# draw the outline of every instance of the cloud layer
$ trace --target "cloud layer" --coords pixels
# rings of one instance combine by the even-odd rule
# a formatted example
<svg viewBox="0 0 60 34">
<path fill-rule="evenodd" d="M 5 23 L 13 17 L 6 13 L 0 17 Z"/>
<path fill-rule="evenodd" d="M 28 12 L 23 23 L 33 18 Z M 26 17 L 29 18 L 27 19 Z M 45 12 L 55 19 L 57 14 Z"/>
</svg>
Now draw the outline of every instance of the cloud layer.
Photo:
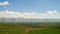
<svg viewBox="0 0 60 34">
<path fill-rule="evenodd" d="M 5 2 L 0 2 L 0 5 L 4 6 L 9 5 L 9 2 L 7 1 L 3 1 Z"/>
<path fill-rule="evenodd" d="M 24 12 L 24 13 L 11 11 L 6 10 L 4 11 L 0 11 L 0 18 L 4 17 L 9 18 L 27 18 L 31 19 L 36 18 L 36 19 L 43 18 L 60 18 L 59 14 L 60 15 L 59 13 L 58 15 L 58 12 L 54 10 L 55 11 L 47 11 L 44 13 L 36 13 L 34 12 L 30 13 Z"/>
</svg>

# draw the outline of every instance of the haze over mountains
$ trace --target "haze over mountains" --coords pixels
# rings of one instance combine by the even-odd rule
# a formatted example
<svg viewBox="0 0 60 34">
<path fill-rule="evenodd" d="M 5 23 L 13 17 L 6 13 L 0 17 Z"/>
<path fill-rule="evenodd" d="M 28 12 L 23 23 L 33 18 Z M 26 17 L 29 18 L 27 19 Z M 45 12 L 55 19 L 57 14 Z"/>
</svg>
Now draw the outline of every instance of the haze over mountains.
<svg viewBox="0 0 60 34">
<path fill-rule="evenodd" d="M 0 21 L 5 22 L 60 22 L 60 19 L 32 19 L 20 18 L 0 18 Z"/>
</svg>

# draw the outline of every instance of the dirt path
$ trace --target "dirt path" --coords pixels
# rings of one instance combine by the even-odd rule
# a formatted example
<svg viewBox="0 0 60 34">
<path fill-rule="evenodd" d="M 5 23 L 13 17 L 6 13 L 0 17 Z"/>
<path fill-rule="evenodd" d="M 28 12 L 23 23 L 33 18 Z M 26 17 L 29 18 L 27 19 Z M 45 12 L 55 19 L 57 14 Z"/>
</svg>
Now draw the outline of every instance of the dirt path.
<svg viewBox="0 0 60 34">
<path fill-rule="evenodd" d="M 30 32 L 34 30 L 46 29 L 48 28 L 29 28 L 25 29 L 25 30 L 24 34 L 28 34 Z"/>
</svg>

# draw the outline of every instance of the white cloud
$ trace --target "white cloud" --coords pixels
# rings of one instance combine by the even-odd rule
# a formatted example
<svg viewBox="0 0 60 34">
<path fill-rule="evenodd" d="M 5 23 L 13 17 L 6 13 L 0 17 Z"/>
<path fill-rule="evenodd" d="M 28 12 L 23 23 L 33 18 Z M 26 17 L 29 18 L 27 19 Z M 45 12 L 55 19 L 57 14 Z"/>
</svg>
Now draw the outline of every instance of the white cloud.
<svg viewBox="0 0 60 34">
<path fill-rule="evenodd" d="M 5 6 L 5 5 L 9 5 L 9 2 L 7 1 L 3 1 L 5 2 L 0 2 L 0 5 Z"/>
<path fill-rule="evenodd" d="M 58 12 L 56 11 L 49 11 L 46 13 L 36 13 L 34 12 L 30 13 L 24 12 L 24 13 L 11 11 L 5 10 L 7 11 L 0 11 L 0 19 L 1 17 L 12 18 L 29 18 L 30 19 L 35 18 L 39 19 L 40 18 L 59 18 L 60 16 L 59 17 L 60 13 L 58 16 Z M 52 15 L 54 16 L 51 16 Z"/>
<path fill-rule="evenodd" d="M 55 14 L 51 11 L 47 11 L 48 14 Z"/>
<path fill-rule="evenodd" d="M 59 13 L 58 12 L 54 10 L 55 11 L 47 11 L 47 13 L 51 15 L 55 14 Z"/>
<path fill-rule="evenodd" d="M 56 15 L 58 12 L 54 10 L 55 11 L 53 11 Z"/>
</svg>

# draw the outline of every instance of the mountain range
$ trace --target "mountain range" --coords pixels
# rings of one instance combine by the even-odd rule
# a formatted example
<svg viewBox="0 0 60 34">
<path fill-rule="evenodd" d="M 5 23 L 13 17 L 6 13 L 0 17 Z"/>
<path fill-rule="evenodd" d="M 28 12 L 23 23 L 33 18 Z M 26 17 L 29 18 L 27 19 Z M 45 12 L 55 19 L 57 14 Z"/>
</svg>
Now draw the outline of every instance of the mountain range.
<svg viewBox="0 0 60 34">
<path fill-rule="evenodd" d="M 37 19 L 33 19 L 21 18 L 0 18 L 0 21 L 3 22 L 60 22 L 60 19 L 51 19 L 43 18 Z"/>
</svg>

